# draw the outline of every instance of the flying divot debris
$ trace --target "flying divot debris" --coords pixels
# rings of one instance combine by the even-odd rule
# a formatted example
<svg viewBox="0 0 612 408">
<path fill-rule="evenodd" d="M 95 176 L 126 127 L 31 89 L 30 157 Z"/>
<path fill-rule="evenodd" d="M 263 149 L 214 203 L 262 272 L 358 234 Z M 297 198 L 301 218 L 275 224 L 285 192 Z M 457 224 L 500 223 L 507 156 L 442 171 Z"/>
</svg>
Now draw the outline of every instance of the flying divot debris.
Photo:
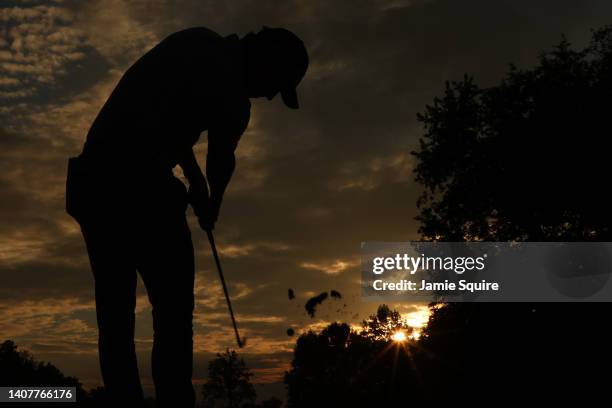
<svg viewBox="0 0 612 408">
<path fill-rule="evenodd" d="M 333 298 L 337 299 L 341 299 L 342 297 L 342 295 L 337 291 L 332 289 L 330 292 L 330 296 Z"/>
<path fill-rule="evenodd" d="M 317 306 L 321 304 L 324 300 L 326 300 L 328 296 L 328 292 L 324 292 L 322 293 L 309 299 L 304 306 L 307 312 L 310 316 L 312 319 L 315 315 Z"/>
</svg>

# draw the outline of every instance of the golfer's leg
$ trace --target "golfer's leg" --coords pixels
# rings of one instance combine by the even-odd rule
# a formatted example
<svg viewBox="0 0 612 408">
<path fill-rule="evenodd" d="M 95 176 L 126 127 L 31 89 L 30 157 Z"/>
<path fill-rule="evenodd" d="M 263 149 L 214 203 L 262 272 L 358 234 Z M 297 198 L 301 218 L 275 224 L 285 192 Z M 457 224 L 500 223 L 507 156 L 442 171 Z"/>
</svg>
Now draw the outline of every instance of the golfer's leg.
<svg viewBox="0 0 612 408">
<path fill-rule="evenodd" d="M 87 247 L 95 282 L 95 294 L 97 321 L 99 330 L 99 355 L 101 372 L 107 394 L 111 400 L 119 406 L 127 403 L 139 407 L 144 403 L 143 394 L 138 372 L 134 341 L 136 273 L 133 257 L 126 242 L 122 240 L 122 230 L 110 223 L 97 223 L 81 226 Z"/>
<path fill-rule="evenodd" d="M 184 214 L 169 220 L 157 219 L 154 228 L 149 231 L 149 238 L 139 262 L 139 270 L 147 289 L 152 308 L 154 331 L 154 342 L 152 356 L 152 367 L 158 407 L 194 407 L 195 395 L 191 381 L 192 374 L 193 338 L 192 320 L 194 305 L 194 252 L 190 232 Z"/>
</svg>

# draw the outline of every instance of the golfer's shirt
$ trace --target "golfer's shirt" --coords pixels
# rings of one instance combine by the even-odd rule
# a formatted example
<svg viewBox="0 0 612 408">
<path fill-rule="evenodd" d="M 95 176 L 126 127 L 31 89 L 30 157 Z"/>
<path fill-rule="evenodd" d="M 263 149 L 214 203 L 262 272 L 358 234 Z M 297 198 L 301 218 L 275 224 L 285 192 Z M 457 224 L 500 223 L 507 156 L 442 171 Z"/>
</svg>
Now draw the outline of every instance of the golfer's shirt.
<svg viewBox="0 0 612 408">
<path fill-rule="evenodd" d="M 88 134 L 84 152 L 111 154 L 122 152 L 149 157 L 166 166 L 173 167 L 178 164 L 179 158 L 198 141 L 201 132 L 208 130 L 208 139 L 217 145 L 222 144 L 234 148 L 249 122 L 251 104 L 245 90 L 243 54 L 238 36 L 234 34 L 224 37 L 201 26 L 177 32 L 169 36 L 143 56 L 127 70 L 98 115 Z"/>
</svg>

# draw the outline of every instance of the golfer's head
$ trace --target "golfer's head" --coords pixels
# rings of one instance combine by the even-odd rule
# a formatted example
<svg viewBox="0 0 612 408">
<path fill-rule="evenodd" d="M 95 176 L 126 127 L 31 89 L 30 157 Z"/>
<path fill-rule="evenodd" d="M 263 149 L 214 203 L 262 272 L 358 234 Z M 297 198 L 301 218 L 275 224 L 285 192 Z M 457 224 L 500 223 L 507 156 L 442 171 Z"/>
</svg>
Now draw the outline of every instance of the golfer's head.
<svg viewBox="0 0 612 408">
<path fill-rule="evenodd" d="M 247 86 L 251 97 L 266 97 L 271 100 L 280 92 L 283 102 L 290 108 L 297 109 L 299 106 L 296 88 L 305 74 L 308 66 L 308 55 L 303 42 L 294 34 L 288 30 L 281 28 L 270 28 L 264 26 L 258 33 L 250 33 L 243 38 L 246 49 L 247 60 Z"/>
</svg>

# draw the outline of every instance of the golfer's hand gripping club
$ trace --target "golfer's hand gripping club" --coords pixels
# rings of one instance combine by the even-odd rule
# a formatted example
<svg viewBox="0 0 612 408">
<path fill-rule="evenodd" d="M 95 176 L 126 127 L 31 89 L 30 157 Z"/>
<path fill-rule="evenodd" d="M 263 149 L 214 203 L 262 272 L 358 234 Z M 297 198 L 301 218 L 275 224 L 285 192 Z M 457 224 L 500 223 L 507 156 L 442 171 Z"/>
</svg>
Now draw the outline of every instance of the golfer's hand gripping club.
<svg viewBox="0 0 612 408">
<path fill-rule="evenodd" d="M 190 203 L 198 220 L 198 222 L 201 228 L 206 231 L 213 230 L 219 213 L 220 201 L 216 200 L 209 196 L 208 188 L 204 185 L 199 185 L 198 184 L 190 186 L 188 193 Z"/>
</svg>

